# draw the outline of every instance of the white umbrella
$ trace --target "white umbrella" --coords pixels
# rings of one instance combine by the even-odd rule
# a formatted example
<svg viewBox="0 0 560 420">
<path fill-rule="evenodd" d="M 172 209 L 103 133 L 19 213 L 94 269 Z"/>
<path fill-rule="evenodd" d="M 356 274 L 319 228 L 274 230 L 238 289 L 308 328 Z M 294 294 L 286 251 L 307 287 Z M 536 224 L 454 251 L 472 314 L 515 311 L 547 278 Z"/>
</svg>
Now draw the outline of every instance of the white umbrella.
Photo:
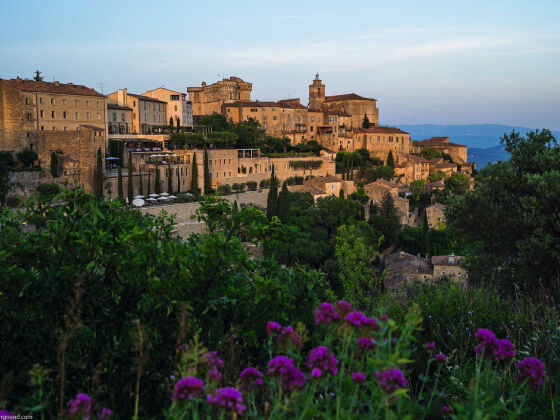
<svg viewBox="0 0 560 420">
<path fill-rule="evenodd" d="M 170 194 L 166 192 L 159 194 L 162 196 L 169 196 Z"/>
<path fill-rule="evenodd" d="M 150 202 L 154 201 L 158 201 L 154 198 L 149 198 L 145 201 L 150 201 Z"/>
<path fill-rule="evenodd" d="M 137 207 L 140 207 L 144 205 L 145 204 L 144 200 L 140 199 L 134 199 L 132 202 L 133 205 Z"/>
<path fill-rule="evenodd" d="M 179 197 L 172 195 L 171 195 L 166 198 L 171 199 L 175 199 Z"/>
<path fill-rule="evenodd" d="M 157 197 L 160 195 L 153 193 L 148 196 L 150 197 Z"/>
<path fill-rule="evenodd" d="M 141 199 L 146 198 L 142 195 L 138 195 L 133 198 L 135 199 Z"/>
<path fill-rule="evenodd" d="M 109 160 L 119 160 L 119 158 L 117 157 L 107 157 L 104 159 Z"/>
<path fill-rule="evenodd" d="M 168 200 L 168 197 L 164 196 L 160 197 L 159 196 L 158 200 Z"/>
<path fill-rule="evenodd" d="M 159 155 L 153 154 L 149 156 L 150 158 L 159 157 Z"/>
</svg>

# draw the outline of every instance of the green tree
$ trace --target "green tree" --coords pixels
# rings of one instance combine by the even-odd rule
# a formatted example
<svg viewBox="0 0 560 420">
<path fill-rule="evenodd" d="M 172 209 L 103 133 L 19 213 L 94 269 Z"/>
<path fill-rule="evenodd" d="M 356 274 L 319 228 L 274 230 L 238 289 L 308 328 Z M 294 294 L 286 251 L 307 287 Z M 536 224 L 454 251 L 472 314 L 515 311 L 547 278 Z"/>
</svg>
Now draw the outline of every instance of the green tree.
<svg viewBox="0 0 560 420">
<path fill-rule="evenodd" d="M 436 158 L 440 158 L 443 156 L 442 152 L 434 148 L 426 148 L 422 150 L 421 154 L 425 159 L 430 160 Z"/>
<path fill-rule="evenodd" d="M 168 168 L 167 172 L 168 178 L 168 191 L 167 191 L 169 194 L 173 194 L 172 181 L 172 170 L 169 162 L 168 164 Z"/>
<path fill-rule="evenodd" d="M 388 166 L 394 169 L 394 160 L 392 152 L 392 150 L 390 150 L 388 154 L 387 161 L 387 166 Z"/>
<path fill-rule="evenodd" d="M 5 203 L 6 196 L 11 187 L 11 184 L 9 180 L 9 174 L 10 170 L 14 168 L 15 162 L 12 153 L 8 152 L 0 151 L 0 206 L 3 206 Z"/>
<path fill-rule="evenodd" d="M 97 151 L 96 169 L 95 176 L 95 194 L 98 199 L 103 199 L 103 157 L 102 152 L 100 147 Z"/>
<path fill-rule="evenodd" d="M 139 195 L 144 195 L 143 180 L 143 176 L 141 167 L 139 167 Z"/>
<path fill-rule="evenodd" d="M 58 155 L 55 151 L 51 153 L 50 170 L 51 174 L 53 178 L 57 178 L 59 175 L 59 160 Z"/>
<path fill-rule="evenodd" d="M 124 203 L 123 184 L 122 174 L 122 170 L 119 166 L 118 171 L 118 199 L 122 202 L 120 203 Z"/>
<path fill-rule="evenodd" d="M 397 210 L 394 204 L 394 200 L 392 195 L 388 192 L 386 192 L 383 197 L 381 203 L 380 214 L 386 217 L 391 218 L 397 218 Z"/>
<path fill-rule="evenodd" d="M 176 126 L 178 130 L 181 126 L 181 122 L 179 116 L 176 116 Z"/>
<path fill-rule="evenodd" d="M 427 258 L 430 247 L 429 241 L 430 229 L 429 229 L 427 213 L 425 211 L 424 213 L 424 217 L 422 231 L 422 251 L 425 257 Z"/>
<path fill-rule="evenodd" d="M 424 193 L 425 188 L 425 184 L 424 180 L 415 180 L 410 183 L 410 189 L 414 198 L 419 200 L 420 196 Z"/>
<path fill-rule="evenodd" d="M 468 175 L 463 173 L 457 172 L 452 174 L 448 181 L 448 186 L 451 191 L 455 194 L 463 194 L 469 187 L 470 182 Z"/>
<path fill-rule="evenodd" d="M 371 219 L 373 215 L 377 214 L 377 208 L 374 203 L 373 200 L 370 200 L 369 205 L 369 219 Z"/>
<path fill-rule="evenodd" d="M 367 118 L 367 114 L 364 114 L 364 117 L 362 123 L 362 128 L 366 129 L 369 128 L 370 128 L 370 122 L 368 116 Z"/>
<path fill-rule="evenodd" d="M 55 183 L 40 183 L 37 187 L 37 194 L 40 199 L 49 202 L 57 195 L 61 192 L 61 188 L 59 184 Z"/>
<path fill-rule="evenodd" d="M 203 117 L 199 120 L 198 125 L 201 126 L 211 127 L 213 131 L 226 131 L 230 128 L 226 117 L 216 112 L 213 113 L 213 114 Z"/>
<path fill-rule="evenodd" d="M 280 220 L 284 223 L 287 221 L 289 212 L 290 200 L 289 194 L 286 181 L 284 181 L 282 187 L 281 191 L 278 197 L 278 207 L 277 214 Z"/>
<path fill-rule="evenodd" d="M 387 180 L 390 180 L 395 176 L 393 167 L 389 166 L 378 166 L 375 171 L 378 180 L 380 178 Z"/>
<path fill-rule="evenodd" d="M 155 171 L 154 191 L 154 193 L 159 195 L 162 192 L 161 187 L 161 178 L 160 170 L 158 166 L 156 166 Z"/>
<path fill-rule="evenodd" d="M 339 275 L 344 291 L 344 298 L 357 308 L 365 310 L 372 308 L 374 297 L 380 294 L 382 290 L 382 278 L 376 276 L 371 267 L 371 261 L 375 254 L 374 247 L 366 244 L 362 236 L 358 234 L 356 226 L 352 225 L 343 225 L 338 228 L 338 233 L 336 239 L 335 253 L 340 269 Z"/>
<path fill-rule="evenodd" d="M 151 171 L 148 172 L 147 190 L 147 192 L 148 197 L 151 193 Z"/>
<path fill-rule="evenodd" d="M 341 188 L 339 191 L 339 197 L 340 199 L 344 199 L 344 190 Z"/>
<path fill-rule="evenodd" d="M 180 172 L 180 168 L 178 168 L 176 169 L 177 185 L 177 193 L 180 193 L 181 191 L 181 187 Z"/>
<path fill-rule="evenodd" d="M 132 203 L 134 195 L 133 192 L 133 169 L 132 158 L 132 154 L 130 151 L 128 154 L 128 175 L 127 190 L 128 202 L 129 206 Z"/>
<path fill-rule="evenodd" d="M 33 165 L 33 163 L 37 160 L 38 156 L 36 152 L 30 149 L 25 149 L 15 154 L 17 158 L 25 167 L 29 167 Z"/>
<path fill-rule="evenodd" d="M 275 176 L 274 169 L 274 165 L 272 165 L 270 184 L 269 190 L 267 198 L 267 217 L 270 219 L 275 216 L 277 216 L 278 210 L 278 180 Z"/>
<path fill-rule="evenodd" d="M 204 195 L 207 195 L 212 193 L 212 189 L 210 176 L 209 165 L 208 156 L 208 152 L 206 148 L 204 150 L 203 164 L 204 178 Z"/>
<path fill-rule="evenodd" d="M 436 171 L 430 173 L 428 177 L 428 181 L 431 182 L 437 181 L 444 178 L 445 176 L 444 172 L 440 170 L 436 170 Z"/>
<path fill-rule="evenodd" d="M 169 126 L 172 127 L 173 127 L 173 118 L 171 115 L 169 121 Z"/>
<path fill-rule="evenodd" d="M 191 191 L 191 193 L 197 198 L 200 194 L 198 175 L 197 154 L 195 153 L 193 154 L 192 169 Z"/>
<path fill-rule="evenodd" d="M 475 190 L 468 190 L 462 195 L 449 195 L 446 207 L 446 219 L 449 227 L 463 234 L 469 251 L 465 264 L 469 270 L 469 278 L 473 281 L 484 284 L 498 284 L 502 292 L 514 293 L 517 288 L 534 294 L 543 292 L 556 298 L 560 297 L 558 274 L 560 270 L 560 226 L 558 222 L 558 186 L 560 182 L 560 149 L 555 138 L 549 130 L 536 130 L 523 136 L 516 132 L 504 135 L 501 140 L 512 157 L 509 161 L 491 164 L 478 172 Z"/>
</svg>

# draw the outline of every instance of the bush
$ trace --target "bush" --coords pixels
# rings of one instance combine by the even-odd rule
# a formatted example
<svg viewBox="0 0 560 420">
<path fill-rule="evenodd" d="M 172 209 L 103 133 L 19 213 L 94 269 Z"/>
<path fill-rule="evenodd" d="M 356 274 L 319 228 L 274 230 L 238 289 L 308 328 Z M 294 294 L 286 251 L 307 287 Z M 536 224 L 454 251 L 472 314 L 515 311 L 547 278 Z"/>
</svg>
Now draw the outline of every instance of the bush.
<svg viewBox="0 0 560 420">
<path fill-rule="evenodd" d="M 25 149 L 15 154 L 17 158 L 26 168 L 30 166 L 37 160 L 38 156 L 36 152 L 32 150 L 28 149 Z"/>
<path fill-rule="evenodd" d="M 264 179 L 260 181 L 259 185 L 261 189 L 265 189 L 270 187 L 270 184 L 271 180 L 269 179 Z"/>
<path fill-rule="evenodd" d="M 222 195 L 224 195 L 231 194 L 232 190 L 232 189 L 231 185 L 228 184 L 218 185 L 218 193 Z"/>
<path fill-rule="evenodd" d="M 247 181 L 246 184 L 247 188 L 252 191 L 257 189 L 258 183 L 255 181 Z"/>
<path fill-rule="evenodd" d="M 233 183 L 232 188 L 235 192 L 242 192 L 245 188 L 245 183 Z"/>
<path fill-rule="evenodd" d="M 40 198 L 46 200 L 52 200 L 55 196 L 61 192 L 61 188 L 59 184 L 53 183 L 40 183 L 37 188 L 37 193 Z"/>
</svg>

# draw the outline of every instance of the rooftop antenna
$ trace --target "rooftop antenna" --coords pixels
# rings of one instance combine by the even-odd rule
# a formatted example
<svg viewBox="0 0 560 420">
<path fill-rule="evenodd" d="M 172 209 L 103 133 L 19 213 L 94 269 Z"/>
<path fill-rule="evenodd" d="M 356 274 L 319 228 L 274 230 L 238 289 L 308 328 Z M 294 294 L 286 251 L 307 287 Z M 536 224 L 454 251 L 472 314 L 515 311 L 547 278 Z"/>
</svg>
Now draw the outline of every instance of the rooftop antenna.
<svg viewBox="0 0 560 420">
<path fill-rule="evenodd" d="M 104 93 L 104 89 L 105 85 L 103 82 L 98 82 L 97 85 L 101 91 L 101 95 L 102 94 Z"/>
<path fill-rule="evenodd" d="M 43 81 L 44 77 L 41 76 L 41 72 L 38 70 L 36 70 L 35 73 L 35 77 L 33 79 L 36 81 Z"/>
</svg>

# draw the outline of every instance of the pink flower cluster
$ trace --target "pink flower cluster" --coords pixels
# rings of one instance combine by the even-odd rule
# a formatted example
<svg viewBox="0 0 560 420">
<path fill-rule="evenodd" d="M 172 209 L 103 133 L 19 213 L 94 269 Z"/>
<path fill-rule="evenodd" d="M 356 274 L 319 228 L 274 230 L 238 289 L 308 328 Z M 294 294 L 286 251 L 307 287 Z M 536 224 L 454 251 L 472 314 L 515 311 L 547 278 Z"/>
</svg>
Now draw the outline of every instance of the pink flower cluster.
<svg viewBox="0 0 560 420">
<path fill-rule="evenodd" d="M 202 356 L 201 366 L 207 369 L 209 378 L 215 382 L 219 382 L 222 376 L 222 375 L 218 369 L 223 367 L 224 363 L 218 356 L 216 351 L 211 351 Z"/>
<path fill-rule="evenodd" d="M 341 300 L 336 303 L 335 308 L 338 313 L 342 316 L 344 316 L 352 312 L 352 308 L 351 304 L 346 301 Z"/>
<path fill-rule="evenodd" d="M 518 370 L 516 379 L 521 382 L 526 380 L 530 386 L 534 389 L 536 389 L 542 386 L 546 375 L 546 371 L 545 366 L 541 361 L 535 358 L 529 357 L 531 358 L 526 358 L 515 365 Z"/>
<path fill-rule="evenodd" d="M 262 387 L 263 383 L 263 374 L 253 367 L 249 367 L 244 370 L 240 373 L 241 387 L 242 389 L 248 391 L 252 391 L 259 387 Z"/>
<path fill-rule="evenodd" d="M 308 361 L 308 366 L 312 371 L 312 376 L 316 378 L 321 376 L 323 372 L 329 373 L 335 376 L 338 372 L 338 361 L 334 355 L 331 350 L 324 346 L 320 346 L 311 350 L 309 354 Z"/>
<path fill-rule="evenodd" d="M 87 394 L 79 393 L 74 400 L 69 401 L 70 408 L 67 410 L 71 417 L 80 417 L 85 419 L 89 419 L 89 415 L 91 411 L 91 405 L 92 407 L 91 398 Z"/>
<path fill-rule="evenodd" d="M 366 328 L 370 328 L 375 331 L 380 329 L 380 326 L 374 318 L 368 318 L 361 312 L 351 312 L 344 318 L 347 323 L 352 326 L 357 327 Z"/>
<path fill-rule="evenodd" d="M 329 324 L 334 321 L 341 319 L 339 313 L 335 310 L 333 305 L 325 302 L 320 305 L 316 310 L 315 308 L 314 314 L 315 320 L 317 325 L 322 323 Z"/>
<path fill-rule="evenodd" d="M 275 376 L 280 379 L 282 386 L 285 391 L 291 391 L 295 389 L 301 389 L 305 385 L 306 379 L 303 373 L 295 367 L 293 359 L 285 356 L 277 356 L 269 361 L 267 375 L 271 376 Z"/>
<path fill-rule="evenodd" d="M 174 390 L 172 394 L 172 401 L 178 401 L 183 400 L 188 397 L 190 399 L 197 397 L 202 397 L 204 390 L 204 385 L 203 381 L 195 377 L 186 377 L 179 380 L 175 386 Z"/>
<path fill-rule="evenodd" d="M 446 362 L 446 358 L 445 354 L 441 353 L 440 353 L 434 356 L 436 362 L 440 363 L 444 363 Z"/>
<path fill-rule="evenodd" d="M 355 383 L 359 384 L 363 384 L 365 381 L 366 380 L 365 376 L 363 372 L 355 372 L 351 374 L 352 381 Z"/>
<path fill-rule="evenodd" d="M 425 348 L 428 350 L 435 350 L 436 346 L 435 348 L 435 342 L 431 341 L 433 342 L 428 342 L 425 344 Z"/>
<path fill-rule="evenodd" d="M 374 339 L 373 339 L 369 337 L 362 337 L 357 340 L 358 347 L 359 347 L 363 350 L 369 350 L 369 349 L 377 347 L 377 344 Z"/>
<path fill-rule="evenodd" d="M 101 420 L 107 420 L 113 417 L 113 411 L 105 407 L 104 407 L 101 412 L 101 413 L 98 414 L 98 419 Z"/>
<path fill-rule="evenodd" d="M 383 391 L 390 394 L 396 390 L 407 386 L 407 381 L 402 371 L 393 367 L 389 367 L 382 372 L 376 372 L 376 376 Z"/>
<path fill-rule="evenodd" d="M 493 332 L 487 329 L 480 329 L 474 334 L 480 343 L 473 349 L 477 356 L 483 356 L 488 359 L 498 361 L 507 361 L 512 360 L 515 354 L 513 345 L 508 339 L 497 339 Z"/>
<path fill-rule="evenodd" d="M 294 330 L 292 326 L 283 327 L 278 323 L 273 321 L 269 321 L 266 327 L 266 331 L 269 336 L 277 335 L 276 339 L 279 344 L 284 346 L 288 346 L 292 345 L 298 349 L 301 349 L 302 347 L 301 337 Z"/>
<path fill-rule="evenodd" d="M 233 411 L 238 414 L 242 414 L 246 409 L 246 407 L 243 403 L 243 397 L 241 392 L 235 388 L 231 387 L 227 387 L 225 388 L 220 388 L 215 390 L 213 394 L 207 395 L 207 402 L 211 405 L 215 406 L 219 408 Z"/>
</svg>

